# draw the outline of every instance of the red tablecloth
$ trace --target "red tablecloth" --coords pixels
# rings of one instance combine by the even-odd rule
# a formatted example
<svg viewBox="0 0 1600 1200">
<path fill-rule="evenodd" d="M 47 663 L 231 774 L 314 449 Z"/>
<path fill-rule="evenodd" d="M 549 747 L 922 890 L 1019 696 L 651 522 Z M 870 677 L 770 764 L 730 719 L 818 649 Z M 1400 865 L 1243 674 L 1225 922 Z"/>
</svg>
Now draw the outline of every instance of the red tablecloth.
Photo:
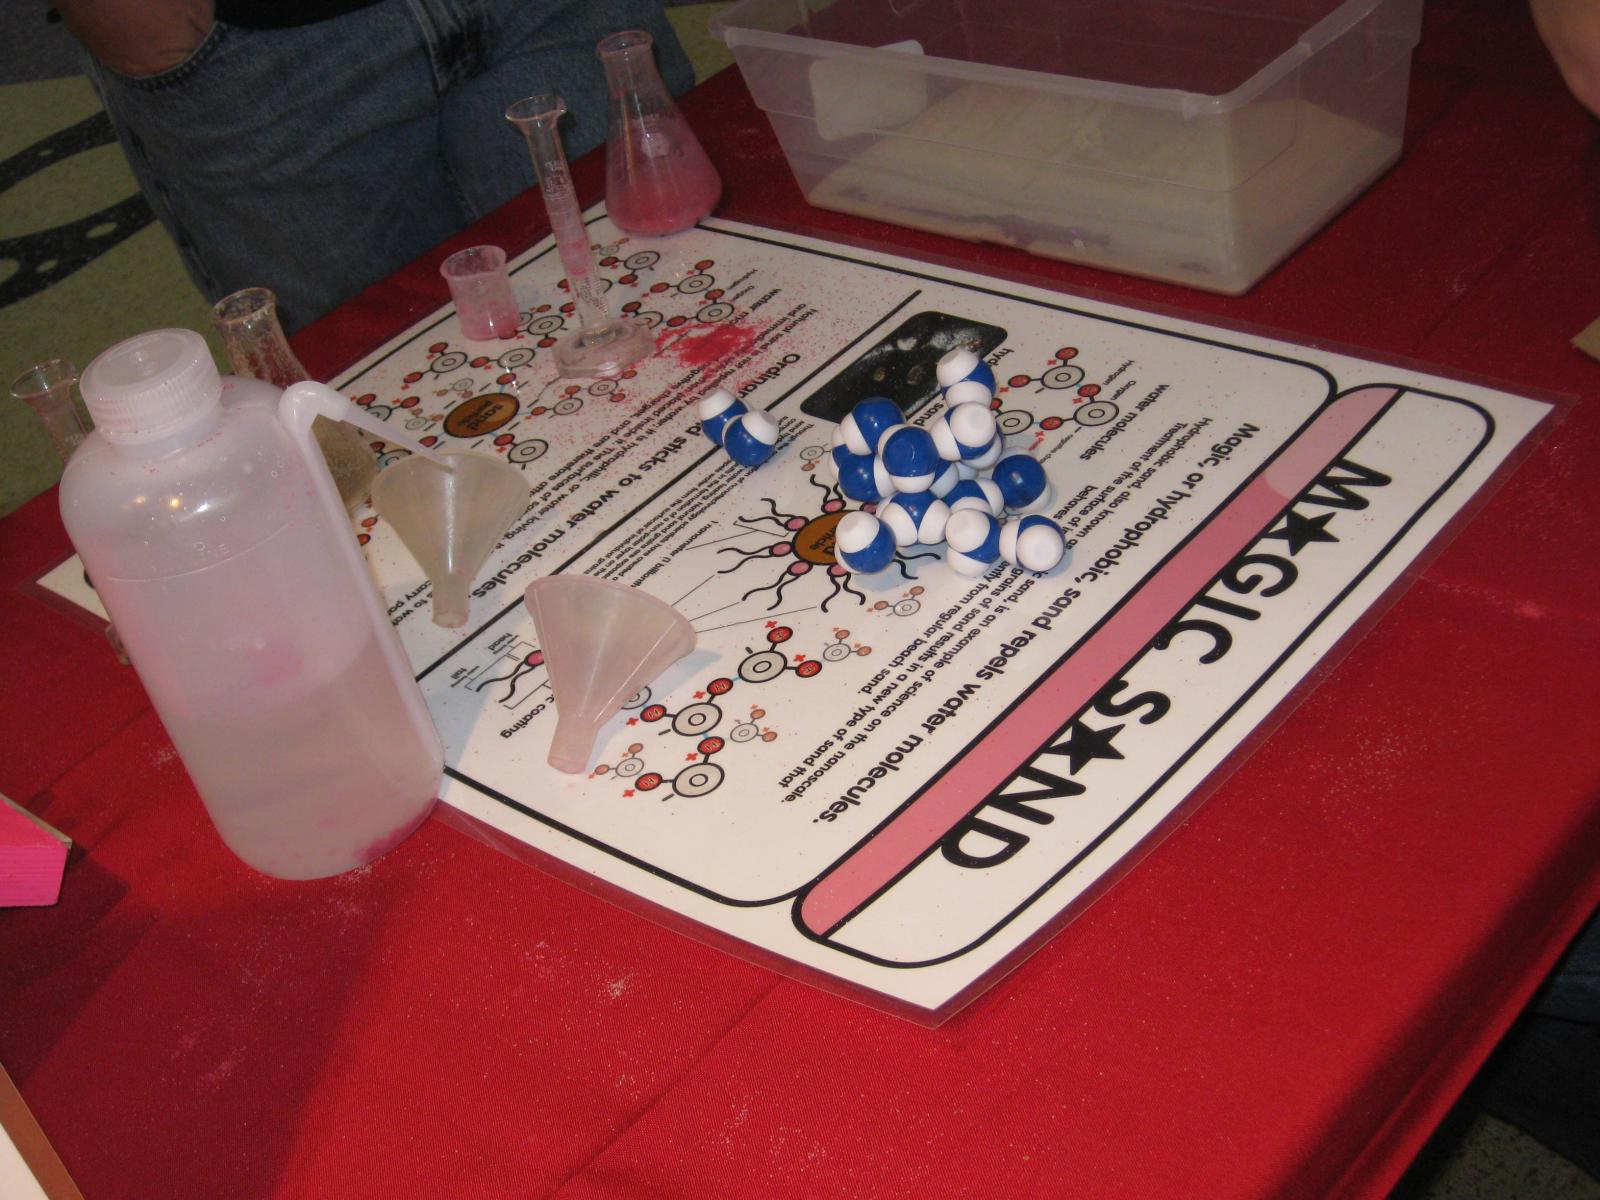
<svg viewBox="0 0 1600 1200">
<path fill-rule="evenodd" d="M 1580 398 L 1568 417 L 1322 685 L 1197 813 L 1091 910 L 969 1010 L 933 1032 L 778 977 L 620 911 L 433 822 L 373 867 L 317 884 L 286 884 L 255 876 L 223 851 L 133 673 L 117 667 L 99 636 L 18 588 L 68 552 L 50 494 L 0 524 L 0 788 L 71 834 L 79 847 L 56 908 L 0 913 L 0 1055 L 88 1197 L 587 1196 L 1382 1196 L 1600 898 L 1600 505 L 1600 369 L 1567 340 L 1600 312 L 1600 129 L 1565 94 L 1517 3 L 1433 3 L 1414 70 L 1406 157 L 1399 166 L 1246 298 L 1224 299 L 809 210 L 736 73 L 719 75 L 684 105 L 728 182 L 725 215 L 815 230 L 1277 330 Z M 301 336 L 307 365 L 327 375 L 443 300 L 439 251 Z M 544 229 L 532 194 L 458 240 L 525 244 Z M 591 156 L 579 182 L 597 196 L 600 164 Z"/>
</svg>

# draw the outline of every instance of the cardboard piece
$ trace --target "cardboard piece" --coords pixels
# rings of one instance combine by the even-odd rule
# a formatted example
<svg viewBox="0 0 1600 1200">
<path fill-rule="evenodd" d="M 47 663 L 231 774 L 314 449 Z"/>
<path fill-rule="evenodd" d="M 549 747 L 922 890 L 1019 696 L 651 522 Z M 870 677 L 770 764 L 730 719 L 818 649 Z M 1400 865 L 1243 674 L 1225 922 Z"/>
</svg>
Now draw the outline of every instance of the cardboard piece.
<svg viewBox="0 0 1600 1200">
<path fill-rule="evenodd" d="M 1574 345 L 1595 359 L 1600 360 L 1600 318 L 1597 318 L 1572 339 Z"/>
<path fill-rule="evenodd" d="M 7 1073 L 0 1067 L 0 1194 L 12 1200 L 82 1200 L 82 1195 Z"/>
</svg>

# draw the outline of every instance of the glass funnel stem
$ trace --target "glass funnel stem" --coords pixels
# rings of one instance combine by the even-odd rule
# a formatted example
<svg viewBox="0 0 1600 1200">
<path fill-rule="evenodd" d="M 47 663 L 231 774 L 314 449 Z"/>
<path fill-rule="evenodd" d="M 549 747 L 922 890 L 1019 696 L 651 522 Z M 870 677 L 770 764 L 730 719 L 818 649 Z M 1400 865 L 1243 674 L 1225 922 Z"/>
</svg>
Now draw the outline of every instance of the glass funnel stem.
<svg viewBox="0 0 1600 1200">
<path fill-rule="evenodd" d="M 54 451 L 64 464 L 87 434 L 88 430 L 74 403 L 73 390 L 78 378 L 78 370 L 69 360 L 52 359 L 29 368 L 16 378 L 10 389 L 12 396 L 32 408 L 51 439 Z"/>
</svg>

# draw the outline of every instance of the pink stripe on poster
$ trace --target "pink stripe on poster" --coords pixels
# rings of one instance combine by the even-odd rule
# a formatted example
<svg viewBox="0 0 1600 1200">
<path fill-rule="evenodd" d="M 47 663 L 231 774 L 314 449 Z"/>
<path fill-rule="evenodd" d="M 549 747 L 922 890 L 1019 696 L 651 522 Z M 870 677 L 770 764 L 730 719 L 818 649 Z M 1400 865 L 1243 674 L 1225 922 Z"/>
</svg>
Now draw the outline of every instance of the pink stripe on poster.
<svg viewBox="0 0 1600 1200">
<path fill-rule="evenodd" d="M 816 936 L 824 936 L 890 883 L 1005 781 L 1060 728 L 1065 717 L 1080 710 L 1234 558 L 1261 534 L 1294 497 L 1304 491 L 1398 393 L 1395 388 L 1369 386 L 1336 399 L 1224 509 L 1216 513 L 1056 670 L 978 745 L 956 761 L 946 773 L 812 888 L 800 907 L 801 923 Z"/>
</svg>

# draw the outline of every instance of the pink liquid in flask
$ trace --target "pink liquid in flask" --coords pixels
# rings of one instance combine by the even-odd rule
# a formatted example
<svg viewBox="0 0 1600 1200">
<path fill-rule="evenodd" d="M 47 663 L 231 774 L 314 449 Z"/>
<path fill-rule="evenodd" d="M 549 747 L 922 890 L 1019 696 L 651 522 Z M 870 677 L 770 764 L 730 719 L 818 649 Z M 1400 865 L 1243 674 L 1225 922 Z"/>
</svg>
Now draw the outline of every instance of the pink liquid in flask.
<svg viewBox="0 0 1600 1200">
<path fill-rule="evenodd" d="M 611 35 L 600 42 L 597 51 L 606 70 L 610 94 L 607 154 L 607 208 L 614 223 L 627 233 L 644 236 L 661 236 L 689 228 L 711 211 L 721 196 L 721 180 L 694 133 L 672 101 L 654 65 L 649 34 L 634 30 Z"/>
</svg>

